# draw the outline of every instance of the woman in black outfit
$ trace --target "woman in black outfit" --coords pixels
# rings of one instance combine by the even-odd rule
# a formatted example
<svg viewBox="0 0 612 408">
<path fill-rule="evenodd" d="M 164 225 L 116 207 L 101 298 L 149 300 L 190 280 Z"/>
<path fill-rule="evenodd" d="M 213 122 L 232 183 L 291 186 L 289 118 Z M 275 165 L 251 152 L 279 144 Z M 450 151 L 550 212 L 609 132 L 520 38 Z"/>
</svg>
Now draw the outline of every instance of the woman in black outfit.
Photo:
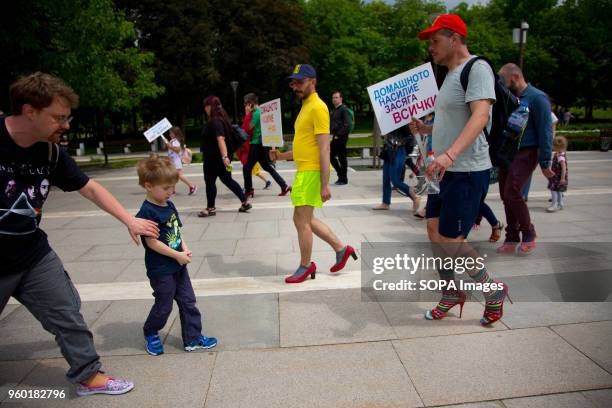
<svg viewBox="0 0 612 408">
<path fill-rule="evenodd" d="M 208 121 L 203 130 L 203 137 L 201 151 L 203 154 L 203 169 L 206 188 L 207 204 L 207 208 L 198 213 L 198 217 L 206 217 L 216 215 L 215 201 L 217 193 L 216 184 L 216 179 L 220 178 L 223 183 L 241 200 L 241 206 L 238 212 L 247 212 L 251 207 L 240 185 L 231 177 L 231 161 L 230 156 L 232 152 L 226 141 L 226 136 L 230 136 L 232 131 L 229 118 L 222 106 L 221 102 L 217 96 L 209 96 L 204 101 L 204 109 L 208 118 Z"/>
</svg>

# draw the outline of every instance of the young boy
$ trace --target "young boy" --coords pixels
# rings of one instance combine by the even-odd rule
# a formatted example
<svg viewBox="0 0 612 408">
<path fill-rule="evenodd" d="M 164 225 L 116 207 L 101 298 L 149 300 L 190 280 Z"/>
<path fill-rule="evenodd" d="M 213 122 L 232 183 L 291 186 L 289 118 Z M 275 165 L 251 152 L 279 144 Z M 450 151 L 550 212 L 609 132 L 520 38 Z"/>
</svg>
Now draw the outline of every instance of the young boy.
<svg viewBox="0 0 612 408">
<path fill-rule="evenodd" d="M 155 301 L 143 328 L 147 353 L 156 356 L 162 354 L 164 350 L 158 333 L 165 325 L 173 307 L 173 300 L 177 301 L 182 329 L 182 337 L 185 351 L 193 351 L 197 349 L 209 349 L 216 346 L 217 340 L 213 337 L 206 337 L 202 335 L 201 315 L 196 305 L 196 300 L 186 266 L 191 261 L 192 253 L 188 248 L 181 234 L 182 225 L 177 209 L 169 199 L 173 194 L 179 175 L 168 157 L 152 156 L 139 162 L 138 168 L 139 184 L 147 190 L 147 195 L 136 217 L 151 220 L 157 223 L 160 231 L 158 239 L 146 237 L 142 239 L 145 250 L 145 263 L 149 280 L 154 292 Z"/>
</svg>

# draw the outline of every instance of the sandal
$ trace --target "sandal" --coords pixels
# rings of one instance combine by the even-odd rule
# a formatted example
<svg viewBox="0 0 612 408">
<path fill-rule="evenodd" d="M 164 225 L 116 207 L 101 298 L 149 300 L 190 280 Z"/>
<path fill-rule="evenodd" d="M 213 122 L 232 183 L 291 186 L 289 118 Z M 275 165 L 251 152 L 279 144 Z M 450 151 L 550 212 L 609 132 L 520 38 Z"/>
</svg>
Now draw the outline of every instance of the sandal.
<svg viewBox="0 0 612 408">
<path fill-rule="evenodd" d="M 504 227 L 504 225 L 502 221 L 498 221 L 498 223 L 496 226 L 492 227 L 492 231 L 490 236 L 489 238 L 489 242 L 496 242 L 500 239 L 502 231 Z"/>
<path fill-rule="evenodd" d="M 204 217 L 215 216 L 216 214 L 216 209 L 214 208 L 208 208 L 199 212 L 198 211 L 197 217 L 204 218 Z"/>
</svg>

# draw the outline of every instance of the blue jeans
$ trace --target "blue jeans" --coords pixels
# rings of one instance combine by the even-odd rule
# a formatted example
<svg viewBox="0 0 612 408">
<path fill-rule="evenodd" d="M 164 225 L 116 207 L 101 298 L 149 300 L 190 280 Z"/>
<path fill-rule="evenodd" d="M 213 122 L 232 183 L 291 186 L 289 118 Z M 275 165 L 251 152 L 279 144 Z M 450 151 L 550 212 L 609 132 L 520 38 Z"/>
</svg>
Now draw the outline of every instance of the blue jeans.
<svg viewBox="0 0 612 408">
<path fill-rule="evenodd" d="M 410 197 L 410 187 L 401 180 L 401 175 L 406 159 L 406 152 L 403 146 L 400 146 L 395 152 L 391 151 L 389 152 L 390 160 L 384 160 L 383 167 L 383 203 L 389 205 L 391 202 L 391 184 Z"/>
<path fill-rule="evenodd" d="M 483 201 L 481 204 L 480 208 L 480 212 L 475 223 L 479 225 L 480 225 L 482 218 L 484 217 L 492 227 L 497 226 L 499 222 L 491 208 Z"/>
<path fill-rule="evenodd" d="M 165 326 L 173 307 L 173 302 L 176 301 L 179 309 L 179 316 L 181 324 L 181 331 L 183 342 L 187 344 L 199 338 L 202 331 L 202 318 L 196 303 L 196 299 L 189 275 L 186 266 L 183 266 L 178 273 L 149 278 L 151 287 L 153 288 L 155 301 L 148 316 L 143 329 L 145 336 L 150 336 L 156 334 Z"/>
</svg>

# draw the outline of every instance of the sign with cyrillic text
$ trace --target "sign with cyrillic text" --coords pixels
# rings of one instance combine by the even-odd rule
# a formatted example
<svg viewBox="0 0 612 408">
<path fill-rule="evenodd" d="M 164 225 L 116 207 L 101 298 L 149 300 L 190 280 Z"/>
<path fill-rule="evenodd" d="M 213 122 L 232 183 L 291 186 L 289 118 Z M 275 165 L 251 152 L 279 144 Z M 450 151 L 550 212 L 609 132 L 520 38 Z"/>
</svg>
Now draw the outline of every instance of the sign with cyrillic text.
<svg viewBox="0 0 612 408">
<path fill-rule="evenodd" d="M 270 147 L 283 147 L 282 117 L 281 106 L 281 99 L 279 98 L 260 105 L 260 119 L 261 129 L 262 145 Z"/>
<path fill-rule="evenodd" d="M 368 94 L 381 130 L 381 134 L 386 134 L 409 123 L 412 117 L 419 118 L 433 112 L 438 90 L 431 63 L 427 63 L 368 87 Z"/>
<path fill-rule="evenodd" d="M 157 123 L 151 128 L 144 132 L 144 135 L 151 144 L 155 139 L 156 139 L 162 135 L 172 127 L 171 123 L 169 122 L 167 118 L 163 118 L 162 120 Z"/>
</svg>

